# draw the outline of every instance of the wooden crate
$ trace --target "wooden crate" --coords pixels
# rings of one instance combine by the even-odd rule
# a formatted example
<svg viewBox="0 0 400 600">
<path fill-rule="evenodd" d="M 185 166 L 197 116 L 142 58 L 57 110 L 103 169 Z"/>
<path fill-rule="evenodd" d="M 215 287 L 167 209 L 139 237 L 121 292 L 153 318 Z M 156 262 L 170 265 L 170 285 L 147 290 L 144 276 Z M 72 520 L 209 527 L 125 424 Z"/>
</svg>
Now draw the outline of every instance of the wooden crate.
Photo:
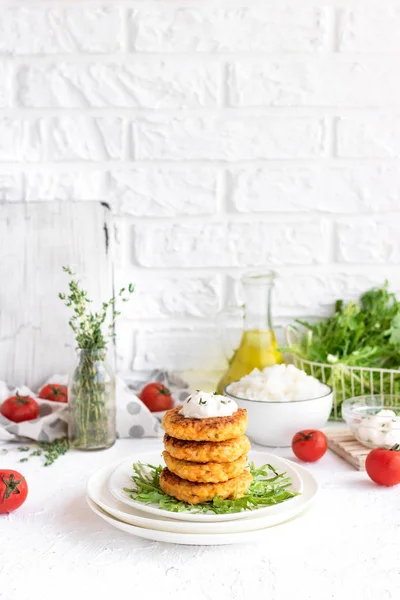
<svg viewBox="0 0 400 600">
<path fill-rule="evenodd" d="M 358 470 L 365 470 L 365 460 L 370 451 L 371 450 L 358 442 L 351 431 L 347 429 L 333 429 L 333 430 L 324 431 L 328 439 L 328 445 L 331 450 Z"/>
</svg>

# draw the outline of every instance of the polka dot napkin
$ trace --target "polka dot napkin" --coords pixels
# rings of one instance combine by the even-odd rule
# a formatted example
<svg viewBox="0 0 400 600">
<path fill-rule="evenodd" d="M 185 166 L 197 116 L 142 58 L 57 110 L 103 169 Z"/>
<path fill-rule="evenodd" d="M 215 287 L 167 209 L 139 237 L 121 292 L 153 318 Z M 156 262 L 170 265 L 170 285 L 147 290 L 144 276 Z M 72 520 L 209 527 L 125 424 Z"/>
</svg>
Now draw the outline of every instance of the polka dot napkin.
<svg viewBox="0 0 400 600">
<path fill-rule="evenodd" d="M 164 383 L 171 391 L 175 406 L 187 398 L 189 392 L 187 383 L 175 375 L 163 370 L 157 370 L 138 378 L 132 378 L 125 382 L 117 376 L 116 392 L 117 410 L 117 437 L 124 438 L 157 437 L 162 435 L 161 421 L 162 413 L 152 414 L 137 396 L 146 383 L 155 381 Z M 50 442 L 67 435 L 69 412 L 67 404 L 39 399 L 35 393 L 25 386 L 23 386 L 10 390 L 4 382 L 0 381 L 0 403 L 17 392 L 21 395 L 29 395 L 35 398 L 39 405 L 40 415 L 37 419 L 20 423 L 13 423 L 0 414 L 0 442 L 31 440 Z M 67 376 L 54 374 L 43 385 L 50 383 L 67 384 Z"/>
</svg>

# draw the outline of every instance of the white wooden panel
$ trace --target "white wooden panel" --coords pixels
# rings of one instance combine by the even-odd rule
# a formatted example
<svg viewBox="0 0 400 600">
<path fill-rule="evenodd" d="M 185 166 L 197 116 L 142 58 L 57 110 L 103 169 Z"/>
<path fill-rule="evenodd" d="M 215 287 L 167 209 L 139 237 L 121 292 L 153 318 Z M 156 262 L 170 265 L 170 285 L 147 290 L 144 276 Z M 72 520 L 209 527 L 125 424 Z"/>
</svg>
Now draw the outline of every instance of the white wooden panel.
<svg viewBox="0 0 400 600">
<path fill-rule="evenodd" d="M 65 373 L 70 370 L 74 357 L 74 339 L 68 324 L 70 309 L 66 308 L 58 297 L 59 291 L 67 291 L 68 275 L 62 271 L 62 265 L 69 265 L 77 272 L 96 303 L 112 295 L 112 267 L 108 248 L 110 211 L 99 202 L 70 203 L 50 202 L 0 204 L 0 377 L 12 385 L 23 383 L 35 387 L 53 372 Z"/>
</svg>

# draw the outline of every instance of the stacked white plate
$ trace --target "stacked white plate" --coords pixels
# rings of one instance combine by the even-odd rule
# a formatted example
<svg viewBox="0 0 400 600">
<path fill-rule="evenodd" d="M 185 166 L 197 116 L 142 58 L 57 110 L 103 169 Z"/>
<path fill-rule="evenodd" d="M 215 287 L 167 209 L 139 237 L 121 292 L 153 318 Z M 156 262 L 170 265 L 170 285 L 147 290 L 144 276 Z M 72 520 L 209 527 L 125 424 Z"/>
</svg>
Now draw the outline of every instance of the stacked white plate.
<svg viewBox="0 0 400 600">
<path fill-rule="evenodd" d="M 114 527 L 132 535 L 151 540 L 181 544 L 202 545 L 217 545 L 250 542 L 264 539 L 268 532 L 268 528 L 285 523 L 301 515 L 312 503 L 318 491 L 318 485 L 314 477 L 305 469 L 291 462 L 266 452 L 250 452 L 249 459 L 258 467 L 270 463 L 280 472 L 285 472 L 292 480 L 291 490 L 300 494 L 279 504 L 239 513 L 223 514 L 187 512 L 175 513 L 154 505 L 147 505 L 132 499 L 128 493 L 124 492 L 124 488 L 132 488 L 133 462 L 139 462 L 155 465 L 164 464 L 162 455 L 158 453 L 138 455 L 102 468 L 93 474 L 87 484 L 87 503 L 94 513 Z"/>
</svg>

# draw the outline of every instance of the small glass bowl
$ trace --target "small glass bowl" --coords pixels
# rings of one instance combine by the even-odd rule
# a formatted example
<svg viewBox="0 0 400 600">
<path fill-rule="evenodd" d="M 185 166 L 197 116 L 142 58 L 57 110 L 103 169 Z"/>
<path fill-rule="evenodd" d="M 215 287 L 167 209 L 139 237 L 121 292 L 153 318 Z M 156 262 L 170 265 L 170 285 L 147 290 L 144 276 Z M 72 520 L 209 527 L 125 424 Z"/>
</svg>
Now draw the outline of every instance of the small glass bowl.
<svg viewBox="0 0 400 600">
<path fill-rule="evenodd" d="M 365 446 L 371 448 L 391 448 L 396 444 L 400 444 L 400 395 L 374 394 L 376 395 L 365 395 L 351 398 L 343 402 L 342 407 L 342 416 L 358 441 Z"/>
</svg>

